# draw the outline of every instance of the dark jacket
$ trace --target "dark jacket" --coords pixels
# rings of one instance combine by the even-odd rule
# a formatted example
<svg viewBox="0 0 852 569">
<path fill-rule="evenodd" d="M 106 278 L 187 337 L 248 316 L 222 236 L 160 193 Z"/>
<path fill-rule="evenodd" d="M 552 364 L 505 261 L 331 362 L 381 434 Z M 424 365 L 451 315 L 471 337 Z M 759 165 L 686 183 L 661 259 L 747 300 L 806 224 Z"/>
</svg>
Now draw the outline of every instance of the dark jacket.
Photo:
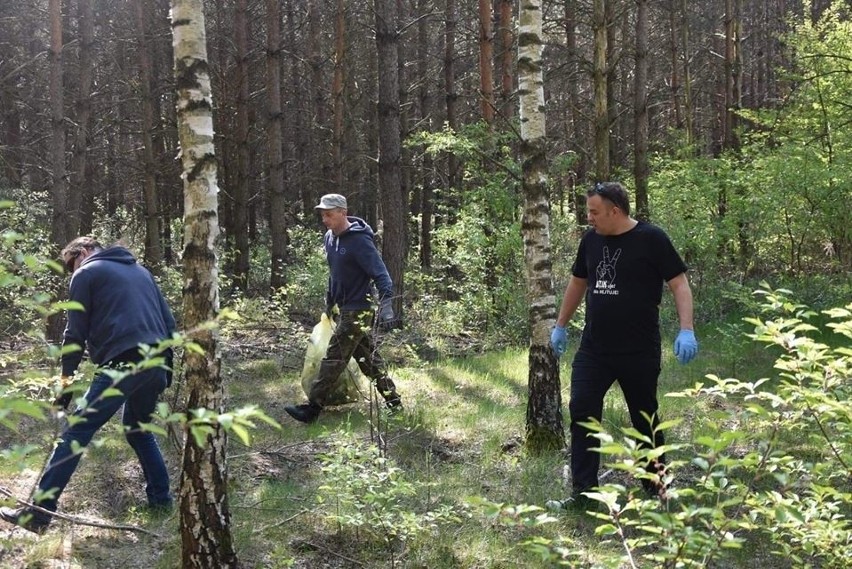
<svg viewBox="0 0 852 569">
<path fill-rule="evenodd" d="M 152 275 L 147 269 L 138 264 L 132 253 L 123 247 L 115 246 L 95 252 L 87 257 L 73 274 L 70 285 L 70 300 L 79 302 L 84 310 L 69 310 L 67 327 L 64 332 L 63 346 L 74 344 L 87 348 L 92 361 L 99 365 L 107 363 L 142 343 L 153 345 L 171 336 L 176 327 L 175 319 Z M 75 372 L 82 358 L 82 349 L 62 355 L 62 374 L 70 376 Z"/>
<path fill-rule="evenodd" d="M 325 234 L 324 247 L 330 272 L 327 295 L 327 306 L 337 305 L 342 310 L 360 310 L 372 308 L 372 293 L 371 282 L 375 283 L 380 299 L 391 298 L 393 294 L 393 284 L 386 267 L 375 245 L 373 231 L 363 219 L 349 216 L 350 227 L 339 235 L 334 235 L 330 230 Z"/>
</svg>

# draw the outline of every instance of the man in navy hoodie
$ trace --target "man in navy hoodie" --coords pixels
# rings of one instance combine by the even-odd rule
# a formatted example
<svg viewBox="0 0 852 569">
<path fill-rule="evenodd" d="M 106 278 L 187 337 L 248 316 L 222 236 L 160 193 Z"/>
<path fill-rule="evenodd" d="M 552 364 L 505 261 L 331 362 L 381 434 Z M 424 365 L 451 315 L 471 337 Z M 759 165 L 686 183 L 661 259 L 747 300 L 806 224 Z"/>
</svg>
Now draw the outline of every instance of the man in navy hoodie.
<svg viewBox="0 0 852 569">
<path fill-rule="evenodd" d="M 326 307 L 329 314 L 336 305 L 339 311 L 339 319 L 325 357 L 321 363 L 318 381 L 313 385 L 306 404 L 285 406 L 285 411 L 299 422 L 310 423 L 317 419 L 325 403 L 326 398 L 350 360 L 354 356 L 364 374 L 374 381 L 388 408 L 393 410 L 401 407 L 401 400 L 378 352 L 370 331 L 374 320 L 372 282 L 378 290 L 380 307 L 377 319 L 378 327 L 388 328 L 395 318 L 392 307 L 393 284 L 386 267 L 375 245 L 373 231 L 363 219 L 347 215 L 347 202 L 344 196 L 337 194 L 323 195 L 316 208 L 321 214 L 323 223 L 328 229 L 324 238 L 324 247 L 330 271 L 326 299 Z"/>
<path fill-rule="evenodd" d="M 80 237 L 68 243 L 61 254 L 67 270 L 72 274 L 69 297 L 82 305 L 83 310 L 69 310 L 62 346 L 78 345 L 80 349 L 66 352 L 61 356 L 63 383 L 74 374 L 83 357 L 83 347 L 87 348 L 91 361 L 103 369 L 118 370 L 141 361 L 140 344 L 155 345 L 163 339 L 170 338 L 176 327 L 173 315 L 151 273 L 139 264 L 130 251 L 120 245 L 104 249 L 92 237 Z M 170 382 L 172 372 L 159 366 L 140 370 L 115 382 L 108 373 L 100 372 L 94 378 L 85 395 L 85 404 L 76 410 L 53 453 L 38 485 L 35 503 L 45 510 L 56 511 L 58 499 L 79 464 L 81 452 L 74 450 L 87 446 L 95 434 L 122 406 L 126 440 L 137 454 L 145 479 L 148 504 L 153 508 L 170 508 L 173 502 L 167 470 L 154 434 L 140 430 L 140 423 L 149 423 L 159 396 Z M 0 508 L 0 519 L 42 534 L 51 522 L 50 514 L 28 507 L 16 508 Z M 67 410 L 72 397 L 72 391 L 65 389 L 54 403 Z M 165 353 L 167 364 L 171 364 L 171 349 Z"/>
</svg>

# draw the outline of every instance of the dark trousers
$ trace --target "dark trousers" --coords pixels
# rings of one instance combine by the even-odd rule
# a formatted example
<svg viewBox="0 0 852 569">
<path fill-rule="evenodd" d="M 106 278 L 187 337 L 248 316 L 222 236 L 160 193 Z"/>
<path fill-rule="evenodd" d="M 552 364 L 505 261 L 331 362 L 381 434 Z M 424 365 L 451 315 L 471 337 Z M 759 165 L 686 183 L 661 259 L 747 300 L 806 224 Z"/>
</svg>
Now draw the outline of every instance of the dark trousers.
<svg viewBox="0 0 852 569">
<path fill-rule="evenodd" d="M 593 353 L 581 347 L 575 356 L 572 366 L 571 390 L 569 403 L 571 442 L 571 466 L 574 493 L 584 492 L 598 485 L 598 472 L 600 464 L 600 454 L 590 449 L 599 447 L 599 441 L 590 435 L 590 431 L 579 424 L 594 418 L 601 422 L 605 395 L 614 382 L 618 382 L 623 393 L 634 429 L 651 439 L 656 447 L 664 444 L 664 438 L 661 432 L 654 435 L 653 430 L 659 422 L 656 392 L 660 370 L 660 353 L 604 355 Z M 643 416 L 643 412 L 652 418 L 652 424 Z M 649 471 L 656 471 L 655 465 L 648 465 Z M 664 456 L 657 461 L 663 464 Z"/>
<path fill-rule="evenodd" d="M 39 505 L 49 510 L 56 510 L 59 497 L 76 469 L 82 454 L 74 449 L 86 447 L 99 429 L 123 406 L 122 423 L 125 429 L 125 438 L 134 451 L 141 465 L 146 484 L 146 493 L 149 505 L 153 506 L 169 504 L 173 501 L 169 486 L 169 475 L 156 439 L 152 433 L 141 431 L 140 423 L 149 423 L 156 407 L 158 396 L 166 388 L 166 371 L 160 368 L 151 368 L 123 378 L 117 384 L 105 372 L 96 375 L 85 396 L 87 405 L 75 411 L 70 426 L 62 435 L 58 445 L 52 455 L 38 486 L 41 491 L 54 490 L 53 496 L 40 501 Z M 117 388 L 116 392 L 110 394 L 111 388 Z"/>
<path fill-rule="evenodd" d="M 386 400 L 398 398 L 395 385 L 388 375 L 384 361 L 378 351 L 371 332 L 374 314 L 371 309 L 361 311 L 341 311 L 335 331 L 330 341 L 326 356 L 321 362 L 318 381 L 312 386 L 309 398 L 311 402 L 321 406 L 325 404 L 326 397 L 336 384 L 340 375 L 348 364 L 350 358 L 354 357 L 363 373 L 374 381 L 378 390 Z"/>
</svg>

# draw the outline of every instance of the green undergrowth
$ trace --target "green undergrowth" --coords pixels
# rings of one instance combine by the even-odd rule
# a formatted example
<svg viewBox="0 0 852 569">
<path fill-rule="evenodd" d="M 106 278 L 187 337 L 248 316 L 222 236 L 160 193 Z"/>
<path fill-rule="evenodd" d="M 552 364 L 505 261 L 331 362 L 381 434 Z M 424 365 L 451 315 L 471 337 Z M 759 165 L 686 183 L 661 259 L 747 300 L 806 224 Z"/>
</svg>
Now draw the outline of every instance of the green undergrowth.
<svg viewBox="0 0 852 569">
<path fill-rule="evenodd" d="M 231 349 L 234 343 L 254 347 L 266 343 L 242 331 L 239 340 L 224 335 L 223 373 L 227 384 L 227 409 L 255 403 L 282 426 L 281 430 L 260 422 L 248 446 L 235 436 L 229 438 L 230 508 L 234 542 L 244 567 L 368 567 L 491 568 L 569 566 L 584 567 L 603 566 L 621 554 L 618 542 L 604 541 L 596 530 L 603 522 L 585 513 L 547 514 L 543 507 L 547 500 L 564 498 L 568 492 L 565 476 L 567 452 L 534 458 L 524 452 L 527 375 L 527 350 L 511 348 L 468 357 L 424 360 L 392 358 L 392 372 L 404 401 L 405 411 L 392 416 L 369 400 L 324 410 L 318 422 L 306 426 L 289 419 L 282 407 L 306 399 L 299 382 L 300 350 Z M 99 566 L 107 557 L 128 567 L 175 567 L 180 565 L 179 514 L 153 516 L 146 510 L 138 465 L 115 420 L 100 433 L 61 500 L 63 512 L 113 523 L 135 523 L 156 536 L 92 529 L 61 523 L 44 538 L 56 546 L 69 533 L 77 538 L 71 556 L 78 567 Z M 667 432 L 675 487 L 689 488 L 702 482 L 702 472 L 692 461 L 697 450 L 692 440 L 717 435 L 725 427 L 748 431 L 750 424 L 733 422 L 731 411 L 743 400 L 663 396 L 670 392 L 682 392 L 736 362 L 737 376 L 748 382 L 771 376 L 777 352 L 742 337 L 734 342 L 729 329 L 709 326 L 699 332 L 701 354 L 690 366 L 677 365 L 666 342 L 660 384 L 661 418 L 675 421 Z M 28 492 L 47 455 L 48 422 L 30 421 L 30 429 L 4 435 L 4 443 L 30 441 L 42 450 L 26 455 L 23 474 L 6 461 L 0 462 L 1 484 Z M 733 567 L 750 567 L 754 558 L 766 559 L 773 546 L 758 532 L 743 528 L 744 550 L 725 559 Z M 630 427 L 628 414 L 617 385 L 606 398 L 602 428 L 613 434 Z M 51 556 L 38 541 L 1 538 L 5 549 L 34 564 Z M 179 484 L 180 444 L 171 438 L 160 438 L 176 490 Z M 602 483 L 629 486 L 637 483 L 629 474 L 608 464 L 602 468 Z M 566 430 L 571 351 L 560 362 Z M 797 450 L 802 458 L 820 454 L 812 440 L 800 440 Z M 174 400 L 183 389 L 179 379 L 165 398 Z M 796 433 L 780 434 L 780 438 L 795 442 Z M 289 340 L 301 346 L 306 335 Z M 124 535 L 111 547 L 108 541 Z"/>
</svg>

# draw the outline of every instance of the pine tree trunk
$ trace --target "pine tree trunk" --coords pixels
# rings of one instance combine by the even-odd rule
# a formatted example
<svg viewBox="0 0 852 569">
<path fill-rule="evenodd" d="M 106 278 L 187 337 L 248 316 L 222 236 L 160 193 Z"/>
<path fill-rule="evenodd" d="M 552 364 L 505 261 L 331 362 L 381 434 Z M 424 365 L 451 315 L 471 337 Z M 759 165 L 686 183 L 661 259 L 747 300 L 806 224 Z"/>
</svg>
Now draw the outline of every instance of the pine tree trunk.
<svg viewBox="0 0 852 569">
<path fill-rule="evenodd" d="M 76 103 L 76 138 L 72 158 L 70 194 L 74 196 L 74 200 L 69 200 L 69 206 L 76 212 L 70 217 L 69 235 L 91 234 L 91 224 L 84 224 L 83 219 L 91 220 L 92 216 L 92 208 L 92 181 L 89 175 L 89 150 L 91 135 L 91 95 L 94 67 L 92 53 L 94 42 L 94 19 L 91 0 L 78 0 L 79 58 L 79 68 L 78 91 Z"/>
<path fill-rule="evenodd" d="M 605 0 L 593 0 L 594 57 L 593 66 L 594 115 L 595 134 L 594 138 L 595 158 L 595 181 L 607 181 L 610 176 L 609 121 L 608 104 L 607 35 Z"/>
<path fill-rule="evenodd" d="M 224 390 L 221 376 L 217 332 L 215 328 L 201 326 L 217 317 L 219 310 L 218 276 L 216 242 L 218 235 L 216 162 L 213 139 L 212 102 L 202 0 L 172 0 L 172 24 L 174 37 L 178 132 L 184 183 L 185 204 L 183 261 L 184 275 L 183 323 L 190 339 L 204 348 L 202 354 L 187 350 L 184 366 L 188 391 L 187 409 L 204 408 L 222 413 Z M 228 479 L 226 456 L 227 437 L 221 427 L 216 424 L 200 446 L 192 435 L 186 435 L 180 491 L 180 529 L 182 540 L 182 567 L 218 569 L 239 567 L 230 530 L 230 517 L 227 491 Z"/>
<path fill-rule="evenodd" d="M 409 63 L 412 59 L 410 42 L 406 40 L 404 32 L 400 30 L 398 40 L 398 96 L 400 131 L 400 142 L 408 138 L 411 131 L 411 105 L 409 101 Z M 405 220 L 409 219 L 411 209 L 412 181 L 412 155 L 410 147 L 401 144 L 400 155 L 400 190 Z M 401 30 L 407 27 L 410 18 L 407 0 L 396 0 L 397 6 L 397 28 Z M 405 229 L 406 243 L 410 243 L 409 232 Z M 408 223 L 403 220 L 403 225 L 408 229 Z M 403 253 L 403 260 L 407 254 Z"/>
<path fill-rule="evenodd" d="M 267 133 L 270 218 L 271 258 L 270 287 L 274 290 L 286 285 L 286 264 L 289 241 L 287 229 L 287 203 L 285 191 L 283 151 L 283 118 L 281 102 L 281 36 L 280 31 L 281 17 L 279 0 L 266 0 L 267 22 L 267 55 L 266 59 L 267 79 L 266 83 L 268 116 Z"/>
<path fill-rule="evenodd" d="M 634 106 L 634 175 L 637 217 L 645 221 L 650 219 L 648 196 L 648 179 L 649 175 L 648 148 L 649 125 L 647 93 L 648 69 L 648 0 L 636 0 L 637 9 L 636 20 L 636 36 Z"/>
<path fill-rule="evenodd" d="M 587 144 L 583 142 L 586 138 L 586 132 L 583 127 L 584 123 L 580 107 L 579 86 L 577 80 L 568 81 L 569 121 L 570 129 L 566 137 L 570 142 L 570 147 L 577 156 L 572 176 L 569 175 L 569 181 L 567 185 L 571 192 L 571 198 L 574 204 L 575 220 L 578 226 L 586 223 L 585 206 L 585 195 L 578 181 L 585 179 L 588 157 Z M 565 0 L 564 20 L 568 61 L 568 71 L 569 77 L 580 77 L 580 65 L 577 44 L 577 0 Z"/>
<path fill-rule="evenodd" d="M 514 74 L 512 64 L 514 60 L 513 5 L 513 0 L 499 0 L 500 28 L 499 32 L 501 41 L 500 67 L 501 85 L 501 113 L 505 121 L 510 121 L 514 114 L 514 85 L 513 78 Z"/>
<path fill-rule="evenodd" d="M 401 318 L 402 314 L 403 271 L 407 247 L 405 202 L 401 190 L 400 153 L 401 148 L 400 131 L 398 56 L 399 35 L 397 29 L 398 22 L 396 0 L 374 0 L 378 62 L 378 135 L 379 157 L 378 166 L 379 190 L 382 201 L 384 232 L 382 255 L 396 289 L 393 307 L 396 315 Z"/>
<path fill-rule="evenodd" d="M 677 130 L 683 127 L 682 110 L 680 99 L 680 81 L 678 59 L 678 50 L 677 9 L 676 0 L 670 0 L 669 9 L 669 28 L 671 72 L 671 86 L 670 84 L 672 113 L 674 114 L 674 126 Z"/>
<path fill-rule="evenodd" d="M 343 143 L 344 119 L 345 55 L 346 45 L 345 6 L 343 0 L 337 0 L 335 15 L 335 34 L 334 71 L 331 91 L 332 95 L 333 113 L 332 157 L 335 185 L 340 192 L 344 186 Z"/>
<path fill-rule="evenodd" d="M 68 193 L 66 177 L 65 150 L 65 127 L 62 49 L 63 51 L 61 0 L 49 0 L 48 9 L 50 28 L 50 46 L 49 50 L 50 72 L 49 84 L 51 141 L 51 188 L 52 210 L 51 239 L 59 249 L 71 240 L 68 219 Z"/>
<path fill-rule="evenodd" d="M 493 76 L 493 43 L 492 20 L 492 0 L 478 0 L 479 14 L 479 60 L 480 82 L 480 107 L 482 116 L 487 124 L 493 123 L 494 115 Z"/>
<path fill-rule="evenodd" d="M 542 12 L 541 0 L 521 0 L 519 22 L 519 52 L 518 57 L 520 109 L 524 206 L 522 224 L 531 338 L 529 356 L 529 396 L 526 419 L 526 445 L 529 452 L 536 454 L 561 450 L 565 444 L 561 404 L 561 392 L 558 361 L 549 343 L 549 332 L 555 321 L 555 298 L 551 273 L 550 208 L 547 192 L 547 164 L 545 150 L 544 92 L 542 66 Z"/>
<path fill-rule="evenodd" d="M 456 0 L 446 0 L 445 12 L 444 57 L 444 76 L 446 111 L 446 123 L 453 132 L 458 132 L 457 103 L 455 59 L 457 18 L 456 9 Z M 444 198 L 447 222 L 450 223 L 453 217 L 452 204 L 453 198 L 452 194 L 456 191 L 456 182 L 458 167 L 458 159 L 452 151 L 446 154 L 447 160 L 447 174 Z M 436 217 L 436 226 L 440 218 Z"/>
<path fill-rule="evenodd" d="M 162 264 L 162 249 L 160 245 L 159 208 L 157 186 L 157 174 L 159 167 L 156 160 L 152 133 L 155 121 L 152 97 L 152 69 L 145 11 L 145 0 L 134 0 L 134 11 L 140 72 L 140 81 L 142 105 L 142 152 L 144 173 L 143 174 L 143 192 L 145 208 L 145 262 L 152 270 L 158 271 Z"/>
<path fill-rule="evenodd" d="M 236 141 L 237 158 L 234 194 L 233 224 L 235 255 L 233 278 L 234 285 L 240 290 L 248 291 L 250 258 L 249 245 L 249 199 L 250 169 L 249 130 L 249 99 L 250 95 L 248 65 L 248 39 L 247 0 L 236 0 L 234 26 L 236 50 L 236 80 L 237 86 L 236 109 Z"/>
<path fill-rule="evenodd" d="M 694 127 L 694 116 L 692 94 L 692 81 L 689 46 L 689 21 L 687 7 L 687 0 L 680 0 L 681 32 L 681 48 L 683 64 L 684 99 L 685 115 L 686 140 L 687 146 L 691 148 L 695 142 Z"/>
<path fill-rule="evenodd" d="M 421 220 L 419 240 L 420 264 L 421 268 L 427 269 L 431 266 L 432 252 L 431 244 L 432 228 L 432 219 L 434 210 L 433 175 L 433 157 L 425 152 L 425 148 L 421 148 L 422 164 L 422 186 L 419 211 Z M 418 0 L 418 69 L 420 120 L 422 127 L 430 133 L 432 129 L 431 110 L 430 83 L 427 79 L 428 67 L 428 61 L 427 57 L 430 50 L 429 27 L 429 19 L 424 17 L 428 10 L 428 0 Z"/>
<path fill-rule="evenodd" d="M 323 129 L 327 129 L 327 106 L 323 77 L 324 56 L 323 52 L 324 48 L 323 39 L 321 31 L 320 10 L 321 4 L 320 0 L 310 0 L 308 10 L 308 52 L 307 57 L 310 68 L 311 85 L 313 90 L 313 122 L 308 130 L 312 135 L 310 156 L 314 166 L 315 173 L 311 178 L 319 178 L 318 187 L 314 188 L 314 193 L 322 194 L 339 191 L 334 186 L 331 177 L 331 167 L 329 158 L 327 154 L 327 142 L 322 135 Z M 311 207 L 318 195 L 310 196 Z"/>
</svg>

